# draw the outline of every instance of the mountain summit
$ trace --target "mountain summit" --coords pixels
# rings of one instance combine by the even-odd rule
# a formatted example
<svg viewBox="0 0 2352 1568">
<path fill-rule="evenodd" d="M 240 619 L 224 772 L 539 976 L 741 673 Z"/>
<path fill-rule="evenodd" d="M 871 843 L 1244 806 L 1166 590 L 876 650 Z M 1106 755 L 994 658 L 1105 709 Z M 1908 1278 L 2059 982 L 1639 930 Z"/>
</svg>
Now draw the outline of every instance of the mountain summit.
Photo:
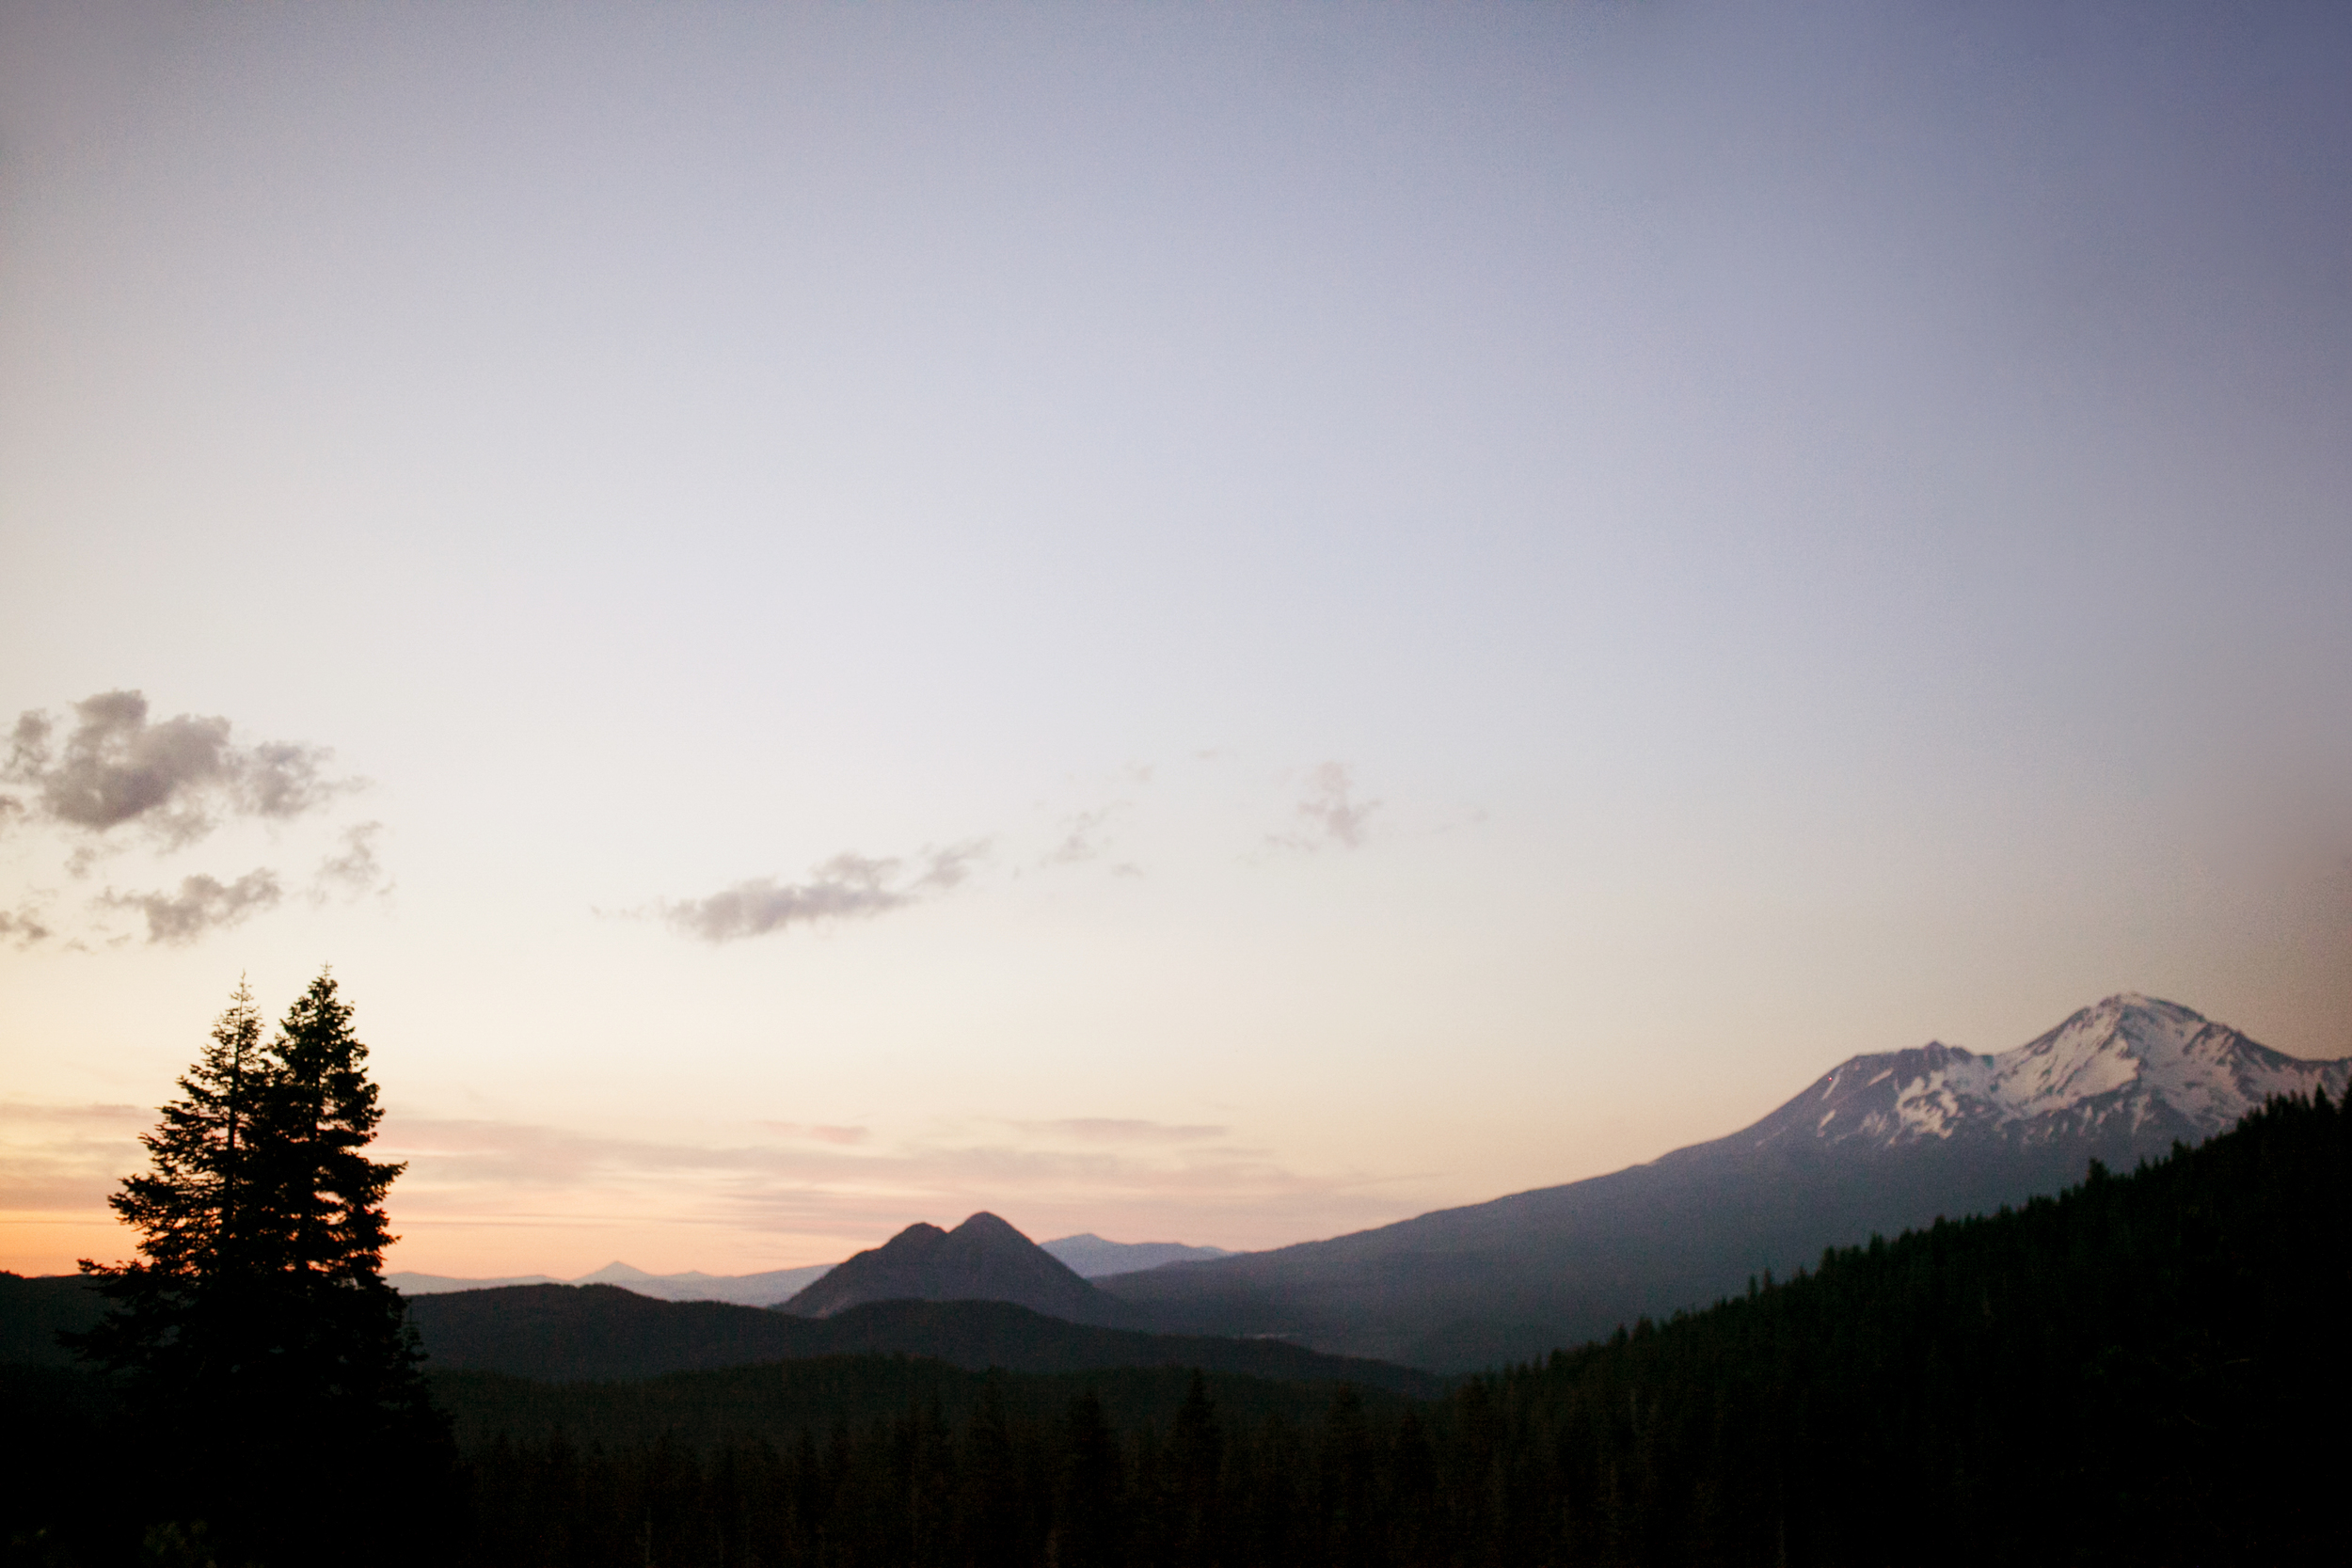
<svg viewBox="0 0 2352 1568">
<path fill-rule="evenodd" d="M 779 1310 L 808 1317 L 829 1317 L 854 1306 L 884 1300 L 987 1300 L 1011 1302 L 1045 1315 L 1075 1323 L 1124 1327 L 1135 1319 L 1131 1308 L 1102 1292 L 999 1216 L 984 1212 L 973 1214 L 952 1231 L 924 1222 L 911 1225 L 881 1247 L 861 1251 L 782 1304 Z"/>
<path fill-rule="evenodd" d="M 2177 1004 L 2123 992 L 2079 1010 L 2042 1037 L 2008 1052 L 1983 1055 L 1933 1041 L 1918 1049 L 1852 1057 L 1761 1121 L 1718 1143 L 1763 1148 L 1790 1144 L 1892 1148 L 1917 1143 L 1994 1141 L 2025 1148 L 2087 1140 L 2154 1155 L 2177 1139 L 2194 1143 L 2226 1130 L 2275 1094 L 2309 1095 L 2316 1086 L 2341 1096 L 2352 1061 L 2307 1061 L 2286 1056 Z"/>
</svg>

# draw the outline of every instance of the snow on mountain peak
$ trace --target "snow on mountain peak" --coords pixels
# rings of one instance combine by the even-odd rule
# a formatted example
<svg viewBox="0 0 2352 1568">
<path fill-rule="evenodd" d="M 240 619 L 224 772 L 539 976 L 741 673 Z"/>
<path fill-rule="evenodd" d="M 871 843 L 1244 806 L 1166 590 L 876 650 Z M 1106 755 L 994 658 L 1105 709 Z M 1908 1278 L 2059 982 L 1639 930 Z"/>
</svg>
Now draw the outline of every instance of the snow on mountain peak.
<svg viewBox="0 0 2352 1568">
<path fill-rule="evenodd" d="M 2308 1094 L 2318 1085 L 2340 1097 L 2352 1074 L 2352 1058 L 2319 1063 L 2285 1056 L 2176 1004 L 2126 991 L 2079 1010 L 2039 1038 L 2008 1052 L 1985 1056 L 1936 1041 L 1914 1050 L 1857 1056 L 1842 1064 L 1788 1104 L 1730 1141 L 1759 1147 L 1787 1142 L 1880 1147 L 1965 1137 L 2039 1144 L 2069 1136 L 2112 1136 L 2151 1150 L 2220 1132 L 2274 1094 Z"/>
</svg>

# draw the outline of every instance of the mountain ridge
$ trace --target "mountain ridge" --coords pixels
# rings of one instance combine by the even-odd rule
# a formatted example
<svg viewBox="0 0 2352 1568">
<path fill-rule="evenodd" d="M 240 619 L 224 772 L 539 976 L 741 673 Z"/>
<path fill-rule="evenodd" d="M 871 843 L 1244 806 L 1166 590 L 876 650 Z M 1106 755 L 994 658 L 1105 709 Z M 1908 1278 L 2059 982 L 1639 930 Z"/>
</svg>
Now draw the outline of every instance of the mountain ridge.
<svg viewBox="0 0 2352 1568">
<path fill-rule="evenodd" d="M 612 1284 L 649 1298 L 669 1301 L 714 1301 L 762 1307 L 783 1301 L 822 1275 L 834 1265 L 811 1265 L 737 1275 L 712 1275 L 697 1271 L 658 1275 L 617 1260 L 589 1274 L 566 1279 L 539 1275 L 484 1277 L 447 1276 L 405 1271 L 387 1274 L 387 1282 L 406 1297 L 527 1285 L 558 1284 L 565 1285 Z"/>
<path fill-rule="evenodd" d="M 1265 1252 L 1104 1277 L 1096 1283 L 1165 1332 L 1287 1335 L 1311 1347 L 1457 1372 L 1535 1355 L 1741 1291 L 1751 1276 L 1810 1264 L 1824 1249 L 1925 1226 L 1939 1216 L 1988 1212 L 2076 1182 L 2092 1158 L 2119 1167 L 2228 1126 L 2268 1093 L 2343 1092 L 2352 1061 L 2289 1058 L 2177 1005 L 2124 992 L 2085 1008 L 2017 1050 L 1987 1057 L 1943 1044 L 1850 1058 L 1749 1128 L 1609 1174 L 1420 1215 L 1392 1225 Z M 1856 1127 L 1877 1113 L 1883 1123 L 1856 1137 L 1829 1136 L 1842 1095 Z"/>
</svg>

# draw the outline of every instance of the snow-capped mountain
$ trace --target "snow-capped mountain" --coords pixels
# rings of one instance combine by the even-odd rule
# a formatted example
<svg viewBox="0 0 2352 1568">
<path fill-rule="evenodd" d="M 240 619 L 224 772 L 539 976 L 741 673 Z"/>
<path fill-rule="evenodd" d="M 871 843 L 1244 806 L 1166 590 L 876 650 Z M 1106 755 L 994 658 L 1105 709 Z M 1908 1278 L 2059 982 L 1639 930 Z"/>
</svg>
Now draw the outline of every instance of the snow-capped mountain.
<svg viewBox="0 0 2352 1568">
<path fill-rule="evenodd" d="M 1917 1049 L 1851 1057 L 1763 1120 L 1727 1140 L 1761 1148 L 1792 1144 L 1889 1148 L 1915 1143 L 1993 1140 L 2027 1147 L 2087 1139 L 2153 1153 L 2220 1132 L 2275 1094 L 2309 1094 L 2318 1085 L 2339 1098 L 2352 1070 L 2352 1058 L 2312 1062 L 2283 1055 L 2176 1004 L 2125 992 L 2078 1011 L 2040 1037 L 2008 1052 L 1984 1055 L 1934 1041 Z"/>
<path fill-rule="evenodd" d="M 2028 1044 L 1990 1056 L 1944 1044 L 1851 1058 L 1749 1128 L 1607 1175 L 1518 1194 L 1321 1242 L 1108 1277 L 1097 1282 L 1167 1332 L 1284 1336 L 1310 1346 L 1456 1371 L 1522 1358 L 1741 1291 L 1752 1276 L 1812 1264 L 1825 1249 L 2026 1201 L 2082 1180 L 2092 1159 L 2117 1167 L 2222 1132 L 2275 1093 L 2344 1095 L 2352 1061 L 2290 1058 L 2173 1004 L 2126 993 L 2084 1008 Z"/>
</svg>

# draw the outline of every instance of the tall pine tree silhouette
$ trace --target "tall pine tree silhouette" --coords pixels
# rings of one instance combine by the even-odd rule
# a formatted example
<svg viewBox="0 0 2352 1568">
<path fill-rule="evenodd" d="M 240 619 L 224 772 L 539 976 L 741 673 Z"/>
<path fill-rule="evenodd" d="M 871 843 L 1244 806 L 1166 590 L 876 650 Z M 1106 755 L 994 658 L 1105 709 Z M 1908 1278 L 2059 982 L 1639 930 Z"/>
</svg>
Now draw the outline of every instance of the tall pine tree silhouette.
<svg viewBox="0 0 2352 1568">
<path fill-rule="evenodd" d="M 326 971 L 299 997 L 265 1048 L 250 993 L 242 984 L 154 1131 L 144 1137 L 151 1170 L 127 1179 L 111 1204 L 139 1234 L 138 1259 L 112 1267 L 84 1260 L 111 1310 L 75 1347 L 120 1378 L 133 1409 L 172 1459 L 150 1505 L 181 1518 L 210 1520 L 226 1544 L 270 1560 L 309 1560 L 331 1541 L 338 1560 L 365 1561 L 411 1546 L 447 1466 L 447 1434 L 431 1406 L 402 1300 L 382 1278 L 383 1253 L 391 1241 L 383 1200 L 404 1167 L 367 1157 L 383 1112 L 348 1006 Z"/>
<path fill-rule="evenodd" d="M 80 1354 L 126 1377 L 131 1394 L 152 1410 L 195 1394 L 244 1359 L 231 1340 L 241 1334 L 243 1286 L 257 1274 L 255 1254 L 262 1220 L 253 1213 L 252 1125 L 270 1073 L 262 1051 L 262 1024 L 248 987 L 241 982 L 199 1060 L 178 1082 L 183 1096 L 162 1108 L 159 1125 L 140 1140 L 151 1155 L 151 1171 L 127 1178 L 109 1204 L 140 1236 L 138 1259 L 111 1267 L 82 1260 L 82 1272 L 95 1277 L 113 1308 L 95 1329 L 77 1338 Z"/>
</svg>

